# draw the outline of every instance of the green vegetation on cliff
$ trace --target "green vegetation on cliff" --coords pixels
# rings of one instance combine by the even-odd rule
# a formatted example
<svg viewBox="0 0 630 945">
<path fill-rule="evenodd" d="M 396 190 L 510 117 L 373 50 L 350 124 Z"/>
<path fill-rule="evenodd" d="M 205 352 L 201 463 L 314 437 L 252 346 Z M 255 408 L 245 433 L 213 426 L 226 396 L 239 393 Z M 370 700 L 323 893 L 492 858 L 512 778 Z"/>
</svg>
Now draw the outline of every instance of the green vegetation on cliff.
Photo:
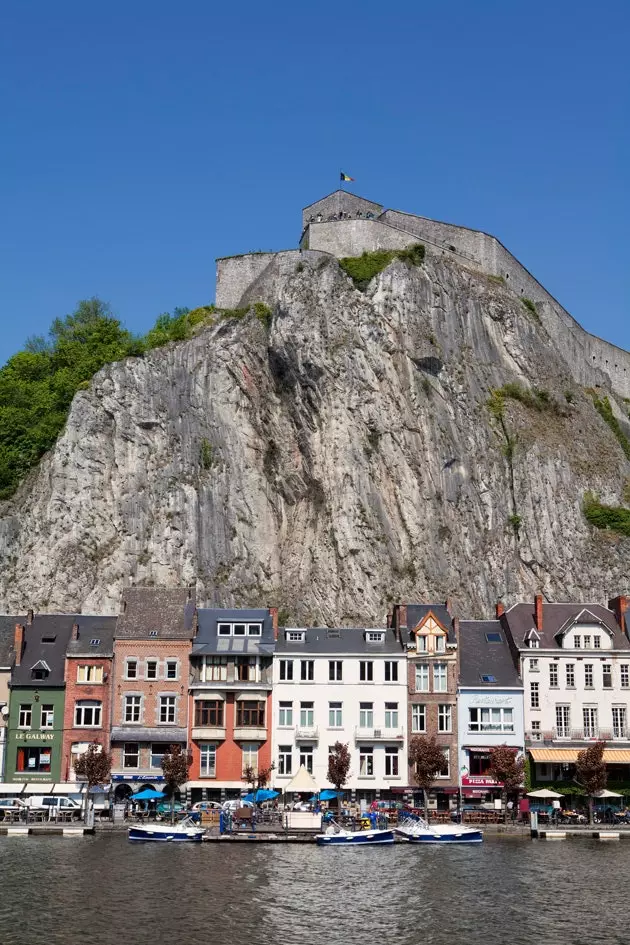
<svg viewBox="0 0 630 945">
<path fill-rule="evenodd" d="M 379 250 L 372 252 L 365 252 L 359 257 L 344 257 L 339 260 L 340 266 L 352 279 L 357 289 L 364 291 L 374 277 L 395 259 L 399 259 L 411 265 L 421 265 L 425 255 L 425 247 L 421 244 L 413 244 L 403 249 L 397 250 Z"/>
<path fill-rule="evenodd" d="M 630 510 L 621 506 L 611 506 L 600 503 L 592 493 L 586 493 L 583 502 L 583 512 L 588 522 L 593 526 L 599 529 L 612 531 L 630 538 Z"/>
<path fill-rule="evenodd" d="M 630 441 L 623 431 L 617 418 L 614 414 L 608 396 L 606 396 L 600 399 L 593 393 L 593 401 L 595 408 L 614 433 L 627 459 L 630 459 Z"/>
</svg>

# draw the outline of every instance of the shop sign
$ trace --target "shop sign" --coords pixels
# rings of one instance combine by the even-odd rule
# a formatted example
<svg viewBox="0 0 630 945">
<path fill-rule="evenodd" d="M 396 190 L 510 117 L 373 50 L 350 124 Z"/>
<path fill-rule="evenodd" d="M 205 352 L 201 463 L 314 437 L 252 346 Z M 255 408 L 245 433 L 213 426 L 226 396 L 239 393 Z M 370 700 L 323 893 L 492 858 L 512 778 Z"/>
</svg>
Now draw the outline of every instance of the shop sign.
<svg viewBox="0 0 630 945">
<path fill-rule="evenodd" d="M 163 773 L 157 773 L 154 775 L 132 775 L 116 774 L 112 775 L 112 781 L 121 782 L 146 782 L 163 781 L 164 779 Z"/>
<path fill-rule="evenodd" d="M 53 733 L 29 732 L 17 731 L 13 733 L 16 740 L 31 741 L 44 742 L 49 741 L 53 741 L 55 737 Z"/>
<path fill-rule="evenodd" d="M 503 787 L 503 784 L 487 776 L 481 776 L 463 775 L 461 780 L 462 786 L 471 787 Z"/>
</svg>

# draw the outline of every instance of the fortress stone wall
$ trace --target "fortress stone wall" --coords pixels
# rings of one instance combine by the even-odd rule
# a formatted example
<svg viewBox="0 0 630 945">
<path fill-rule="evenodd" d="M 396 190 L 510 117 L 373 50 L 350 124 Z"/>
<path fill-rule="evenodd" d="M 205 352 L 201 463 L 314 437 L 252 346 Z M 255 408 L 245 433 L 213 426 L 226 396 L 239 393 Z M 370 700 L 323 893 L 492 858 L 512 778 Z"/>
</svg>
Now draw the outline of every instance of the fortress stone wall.
<svg viewBox="0 0 630 945">
<path fill-rule="evenodd" d="M 451 256 L 464 265 L 501 278 L 517 294 L 535 302 L 542 324 L 567 361 L 577 382 L 583 385 L 609 387 L 623 397 L 630 397 L 630 353 L 587 332 L 496 238 L 483 232 L 390 209 L 340 190 L 303 209 L 303 228 L 300 250 L 245 255 L 217 260 L 216 305 L 221 308 L 232 308 L 256 299 L 256 282 L 273 267 L 274 274 L 294 270 L 296 253 L 314 265 L 324 254 L 340 257 L 360 255 L 364 251 L 403 248 L 413 242 L 423 242 L 429 253 Z"/>
</svg>

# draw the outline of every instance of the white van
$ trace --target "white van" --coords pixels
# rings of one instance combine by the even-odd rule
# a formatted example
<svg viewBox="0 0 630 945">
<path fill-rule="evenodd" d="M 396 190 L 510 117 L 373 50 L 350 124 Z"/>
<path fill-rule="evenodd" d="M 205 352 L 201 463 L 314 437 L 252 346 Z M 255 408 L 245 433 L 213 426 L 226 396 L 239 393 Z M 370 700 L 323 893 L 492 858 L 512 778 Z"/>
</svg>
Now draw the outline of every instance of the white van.
<svg viewBox="0 0 630 945">
<path fill-rule="evenodd" d="M 82 815 L 82 807 L 80 802 L 67 796 L 47 795 L 31 795 L 22 799 L 30 810 L 47 810 L 49 813 L 49 818 L 54 819 L 57 812 L 62 811 L 69 811 L 73 814 L 73 819 L 79 819 Z"/>
</svg>

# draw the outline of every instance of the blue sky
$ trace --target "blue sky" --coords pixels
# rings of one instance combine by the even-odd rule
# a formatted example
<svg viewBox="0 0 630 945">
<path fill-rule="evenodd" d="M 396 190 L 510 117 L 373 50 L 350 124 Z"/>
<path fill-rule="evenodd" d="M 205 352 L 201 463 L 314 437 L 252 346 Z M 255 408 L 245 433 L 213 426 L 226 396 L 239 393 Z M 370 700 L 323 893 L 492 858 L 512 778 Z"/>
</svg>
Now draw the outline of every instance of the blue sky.
<svg viewBox="0 0 630 945">
<path fill-rule="evenodd" d="M 340 169 L 356 178 L 356 192 L 389 206 L 489 231 L 497 235 L 586 328 L 630 349 L 628 240 L 630 83 L 628 77 L 630 5 L 626 2 L 452 0 L 448 3 L 400 0 L 390 5 L 364 0 L 217 4 L 202 0 L 92 3 L 6 0 L 0 41 L 0 82 L 8 94 L 3 105 L 0 235 L 0 362 L 18 349 L 29 334 L 45 333 L 53 318 L 71 312 L 79 299 L 96 295 L 110 302 L 115 314 L 133 331 L 144 332 L 161 312 L 214 299 L 214 257 L 253 249 L 294 247 L 300 236 L 300 208 L 336 188 Z"/>
</svg>

